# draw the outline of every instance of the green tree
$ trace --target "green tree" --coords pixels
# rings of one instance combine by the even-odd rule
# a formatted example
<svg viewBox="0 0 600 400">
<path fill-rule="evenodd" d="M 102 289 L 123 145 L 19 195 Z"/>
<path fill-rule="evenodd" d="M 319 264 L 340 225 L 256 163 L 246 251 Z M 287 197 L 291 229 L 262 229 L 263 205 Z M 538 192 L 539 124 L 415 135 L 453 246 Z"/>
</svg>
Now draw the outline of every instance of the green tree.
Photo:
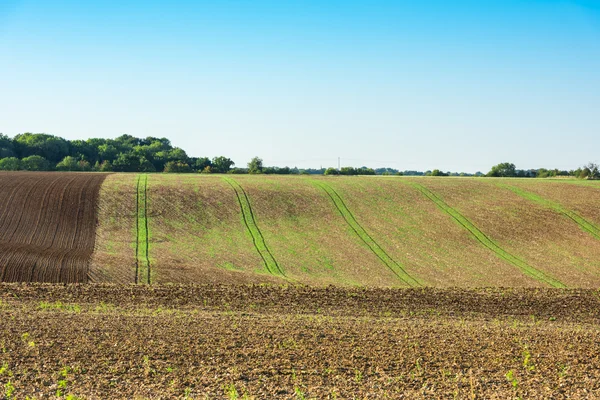
<svg viewBox="0 0 600 400">
<path fill-rule="evenodd" d="M 516 168 L 514 164 L 506 162 L 505 163 L 501 163 L 497 165 L 493 166 L 486 176 L 491 177 L 513 177 L 517 176 Z"/>
<path fill-rule="evenodd" d="M 48 160 L 41 156 L 34 155 L 32 156 L 26 157 L 21 160 L 21 168 L 25 170 L 32 171 L 45 171 L 50 170 L 50 164 Z"/>
<path fill-rule="evenodd" d="M 181 161 L 170 161 L 166 163 L 164 168 L 164 172 L 169 173 L 187 173 L 192 172 L 192 170 L 188 164 Z"/>
<path fill-rule="evenodd" d="M 338 175 L 341 173 L 338 170 L 332 167 L 325 169 L 324 175 Z"/>
<path fill-rule="evenodd" d="M 248 173 L 251 174 L 259 174 L 263 172 L 263 161 L 260 157 L 255 157 L 251 159 L 251 160 L 248 164 Z"/>
<path fill-rule="evenodd" d="M 227 173 L 235 163 L 230 159 L 223 156 L 221 156 L 213 158 L 212 163 L 212 167 L 211 165 L 212 172 L 221 173 Z"/>
<path fill-rule="evenodd" d="M 81 167 L 78 160 L 74 157 L 70 156 L 66 156 L 56 165 L 56 169 L 60 171 L 80 171 Z"/>
<path fill-rule="evenodd" d="M 7 136 L 0 133 L 0 159 L 5 158 L 14 157 L 16 154 L 14 150 L 14 147 L 12 139 L 11 139 Z"/>
<path fill-rule="evenodd" d="M 65 157 L 69 155 L 69 142 L 62 138 L 56 136 L 45 134 L 23 133 L 25 134 L 16 135 L 13 142 L 18 154 L 22 158 L 32 155 L 40 155 L 53 163 L 57 163 Z"/>
<path fill-rule="evenodd" d="M 201 157 L 199 158 L 194 158 L 192 162 L 192 166 L 195 171 L 202 172 L 204 171 L 206 167 L 210 167 L 211 166 L 211 162 L 209 158 L 205 157 Z"/>
<path fill-rule="evenodd" d="M 431 173 L 430 176 L 448 176 L 448 174 L 443 172 L 438 169 L 434 169 Z"/>
<path fill-rule="evenodd" d="M 21 163 L 19 159 L 15 157 L 6 157 L 8 158 L 4 158 L 0 159 L 0 170 L 9 171 L 15 171 L 20 170 L 21 166 Z"/>
</svg>

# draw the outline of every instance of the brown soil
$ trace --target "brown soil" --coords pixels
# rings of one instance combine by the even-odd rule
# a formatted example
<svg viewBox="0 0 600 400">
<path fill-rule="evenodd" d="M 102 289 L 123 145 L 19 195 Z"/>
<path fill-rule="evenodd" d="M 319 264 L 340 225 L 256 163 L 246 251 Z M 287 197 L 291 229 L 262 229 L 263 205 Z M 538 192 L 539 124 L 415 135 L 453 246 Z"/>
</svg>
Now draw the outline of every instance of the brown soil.
<svg viewBox="0 0 600 400">
<path fill-rule="evenodd" d="M 0 286 L 0 391 L 11 389 L 15 398 L 76 395 L 88 398 L 233 398 L 245 398 L 417 398 L 595 398 L 600 396 L 600 324 L 598 291 L 590 290 L 509 289 L 362 289 L 221 285 L 185 286 L 152 286 L 4 284 Z"/>
<path fill-rule="evenodd" d="M 94 249 L 96 220 L 96 203 L 100 187 L 106 175 L 102 174 L 58 173 L 9 172 L 0 174 L 0 281 L 9 282 L 86 282 L 88 278 L 88 266 L 90 257 Z"/>
</svg>

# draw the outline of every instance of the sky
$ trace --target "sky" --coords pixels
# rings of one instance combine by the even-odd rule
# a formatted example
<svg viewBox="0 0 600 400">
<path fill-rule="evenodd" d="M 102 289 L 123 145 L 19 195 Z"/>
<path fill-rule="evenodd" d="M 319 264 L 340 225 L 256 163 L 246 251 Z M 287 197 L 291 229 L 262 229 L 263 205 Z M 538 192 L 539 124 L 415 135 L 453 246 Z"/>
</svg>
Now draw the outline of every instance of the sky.
<svg viewBox="0 0 600 400">
<path fill-rule="evenodd" d="M 600 1 L 490 1 L 276 0 L 152 1 L 0 0 L 0 132 L 11 136 L 25 132 L 48 133 L 69 139 L 112 138 L 122 135 L 167 137 L 191 156 L 229 156 L 241 167 L 257 155 L 268 165 L 307 167 L 336 166 L 340 156 L 342 166 L 394 167 L 401 170 L 488 171 L 493 164 L 508 161 L 520 168 L 550 168 L 573 169 L 590 161 L 600 162 Z"/>
</svg>

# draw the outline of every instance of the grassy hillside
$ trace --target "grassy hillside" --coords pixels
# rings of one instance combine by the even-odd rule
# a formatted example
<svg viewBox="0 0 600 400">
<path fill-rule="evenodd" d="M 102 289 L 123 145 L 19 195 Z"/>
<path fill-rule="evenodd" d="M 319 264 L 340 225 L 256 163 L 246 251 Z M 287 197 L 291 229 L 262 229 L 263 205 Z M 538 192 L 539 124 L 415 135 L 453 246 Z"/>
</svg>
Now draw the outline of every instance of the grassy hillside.
<svg viewBox="0 0 600 400">
<path fill-rule="evenodd" d="M 299 283 L 317 285 L 404 287 L 435 286 L 510 286 L 597 287 L 600 283 L 600 214 L 600 184 L 574 181 L 454 178 L 352 177 L 202 175 L 145 175 L 115 174 L 107 178 L 101 191 L 98 236 L 92 272 L 92 280 L 145 283 L 194 282 L 246 282 Z"/>
</svg>

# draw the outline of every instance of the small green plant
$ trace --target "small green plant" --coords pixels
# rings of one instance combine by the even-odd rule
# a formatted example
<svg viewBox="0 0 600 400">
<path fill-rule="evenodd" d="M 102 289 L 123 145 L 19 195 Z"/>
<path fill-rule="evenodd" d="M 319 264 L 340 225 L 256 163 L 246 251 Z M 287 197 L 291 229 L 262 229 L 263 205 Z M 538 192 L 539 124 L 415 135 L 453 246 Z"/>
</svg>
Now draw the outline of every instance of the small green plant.
<svg viewBox="0 0 600 400">
<path fill-rule="evenodd" d="M 239 394 L 234 384 L 232 383 L 225 386 L 225 393 L 226 395 L 229 400 L 235 400 L 239 398 Z"/>
<path fill-rule="evenodd" d="M 355 374 L 354 378 L 355 382 L 360 383 L 362 381 L 363 377 L 363 375 L 361 371 L 357 369 L 355 369 Z"/>
<path fill-rule="evenodd" d="M 6 399 L 10 399 L 13 398 L 14 393 L 16 389 L 15 387 L 10 380 L 5 384 L 4 385 L 4 390 Z"/>
<path fill-rule="evenodd" d="M 304 394 L 300 389 L 301 388 L 296 387 L 295 386 L 294 391 L 296 395 L 297 399 L 302 400 L 306 400 L 306 398 Z"/>
<path fill-rule="evenodd" d="M 523 352 L 523 366 L 525 370 L 530 371 L 534 371 L 535 367 L 531 359 L 531 354 L 526 346 Z"/>
<path fill-rule="evenodd" d="M 2 375 L 6 374 L 9 376 L 13 375 L 12 374 L 9 369 L 9 366 L 7 362 L 3 362 L 2 366 L 0 368 L 0 375 Z"/>
<path fill-rule="evenodd" d="M 515 391 L 518 389 L 518 382 L 517 378 L 516 378 L 513 370 L 509 370 L 507 374 L 505 376 Z"/>
</svg>

